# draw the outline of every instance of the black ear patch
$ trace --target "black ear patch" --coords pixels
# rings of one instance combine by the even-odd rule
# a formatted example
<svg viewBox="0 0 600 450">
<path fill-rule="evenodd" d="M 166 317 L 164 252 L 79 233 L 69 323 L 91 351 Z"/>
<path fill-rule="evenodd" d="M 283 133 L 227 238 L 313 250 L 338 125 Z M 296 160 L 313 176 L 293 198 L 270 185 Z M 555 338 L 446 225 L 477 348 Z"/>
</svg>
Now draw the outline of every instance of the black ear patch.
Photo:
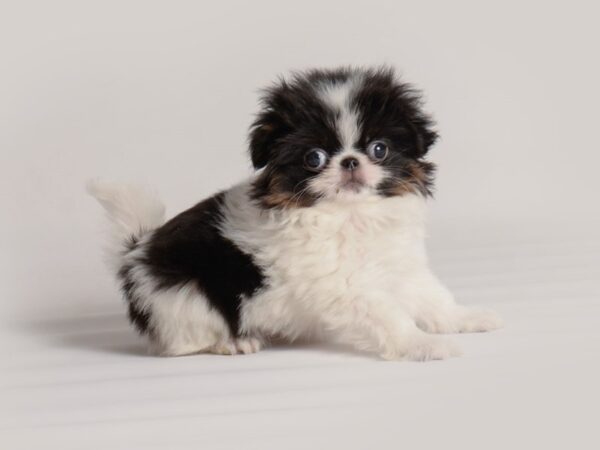
<svg viewBox="0 0 600 450">
<path fill-rule="evenodd" d="M 322 132 L 332 121 L 331 115 L 335 114 L 325 106 L 320 99 L 317 92 L 319 84 L 331 78 L 347 76 L 346 72 L 334 72 L 310 71 L 293 73 L 289 79 L 281 79 L 270 87 L 264 90 L 260 100 L 261 110 L 250 128 L 249 139 L 249 148 L 252 162 L 255 169 L 263 168 L 278 155 L 274 155 L 274 149 L 282 146 L 283 141 L 291 134 L 295 133 L 302 136 L 309 135 L 317 139 Z M 285 148 L 289 148 L 290 141 L 286 143 Z"/>
<path fill-rule="evenodd" d="M 432 122 L 429 118 L 424 116 L 422 112 L 418 112 L 416 116 L 413 116 L 412 120 L 409 119 L 408 123 L 414 135 L 414 158 L 420 158 L 426 155 L 430 148 L 437 141 L 438 135 L 432 128 Z"/>
<path fill-rule="evenodd" d="M 424 156 L 437 139 L 437 134 L 433 129 L 433 120 L 423 111 L 420 92 L 415 89 L 409 84 L 399 81 L 392 68 L 382 66 L 382 68 L 362 71 L 362 83 L 353 101 L 354 105 L 361 114 L 362 131 L 364 135 L 375 136 L 382 133 L 392 140 L 397 139 L 399 144 L 411 158 L 420 158 Z"/>
<path fill-rule="evenodd" d="M 263 91 L 260 100 L 261 106 L 261 110 L 252 124 L 250 128 L 249 137 L 249 148 L 252 163 L 255 169 L 260 169 L 266 166 L 272 157 L 273 148 L 277 145 L 278 141 L 291 131 L 290 123 L 293 123 L 290 117 L 294 111 L 294 103 L 292 99 L 290 86 L 284 79 L 280 79 L 277 83 Z"/>
<path fill-rule="evenodd" d="M 272 156 L 271 152 L 278 139 L 282 137 L 289 131 L 289 127 L 286 126 L 279 114 L 271 110 L 266 110 L 260 114 L 252 125 L 250 131 L 250 137 L 249 141 L 251 160 L 255 169 L 259 169 L 265 167 Z"/>
</svg>

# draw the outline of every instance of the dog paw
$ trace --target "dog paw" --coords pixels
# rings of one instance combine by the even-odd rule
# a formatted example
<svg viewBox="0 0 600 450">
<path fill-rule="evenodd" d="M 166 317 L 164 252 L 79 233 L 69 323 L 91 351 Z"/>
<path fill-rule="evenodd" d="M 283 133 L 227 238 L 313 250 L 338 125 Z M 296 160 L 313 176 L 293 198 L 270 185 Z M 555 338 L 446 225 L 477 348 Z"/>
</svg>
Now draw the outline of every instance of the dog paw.
<svg viewBox="0 0 600 450">
<path fill-rule="evenodd" d="M 441 334 L 448 334 L 457 332 L 456 324 L 454 322 L 448 315 L 437 314 L 430 314 L 426 315 L 422 315 L 415 318 L 418 327 L 426 333 Z"/>
<path fill-rule="evenodd" d="M 423 334 L 416 338 L 412 338 L 403 344 L 400 348 L 385 352 L 382 356 L 384 359 L 393 360 L 428 361 L 431 360 L 441 360 L 461 355 L 462 353 L 457 345 L 453 341 L 437 336 Z"/>
<path fill-rule="evenodd" d="M 262 343 L 259 339 L 252 337 L 239 337 L 241 338 L 232 339 L 220 343 L 213 347 L 212 353 L 216 354 L 225 355 L 249 354 L 258 352 L 262 347 Z"/>
<path fill-rule="evenodd" d="M 491 331 L 502 327 L 504 323 L 501 317 L 496 312 L 489 310 L 477 308 L 464 308 L 459 314 L 456 320 L 456 327 L 458 332 L 462 333 Z"/>
<path fill-rule="evenodd" d="M 258 352 L 262 347 L 262 343 L 259 339 L 252 337 L 246 337 L 242 338 L 238 338 L 235 343 L 237 349 L 239 353 L 245 354 L 249 354 Z"/>
</svg>

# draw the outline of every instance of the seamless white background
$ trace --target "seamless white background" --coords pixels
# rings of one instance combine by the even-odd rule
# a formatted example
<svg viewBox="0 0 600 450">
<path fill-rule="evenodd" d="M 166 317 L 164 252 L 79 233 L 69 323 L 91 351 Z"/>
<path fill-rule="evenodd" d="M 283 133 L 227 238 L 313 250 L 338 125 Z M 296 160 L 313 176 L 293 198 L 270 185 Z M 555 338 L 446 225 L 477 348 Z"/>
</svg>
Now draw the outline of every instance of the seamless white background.
<svg viewBox="0 0 600 450">
<path fill-rule="evenodd" d="M 366 383 L 328 399 L 338 407 L 356 396 L 379 413 L 369 416 L 361 405 L 338 426 L 351 427 L 341 438 L 302 415 L 302 401 L 291 400 L 273 407 L 293 412 L 272 415 L 279 418 L 284 434 L 261 434 L 257 444 L 286 442 L 297 428 L 314 432 L 327 445 L 343 442 L 353 449 L 377 432 L 380 446 L 400 444 L 403 436 L 388 435 L 388 413 L 398 414 L 429 441 L 445 443 L 421 420 L 410 423 L 415 407 L 424 414 L 441 403 L 431 419 L 431 428 L 441 427 L 467 446 L 493 448 L 479 438 L 504 433 L 506 446 L 520 433 L 531 444 L 568 442 L 570 435 L 584 446 L 592 438 L 581 428 L 589 396 L 598 399 L 597 369 L 586 357 L 598 356 L 598 333 L 591 323 L 598 314 L 600 194 L 598 131 L 600 63 L 597 1 L 4 1 L 0 3 L 0 319 L 10 448 L 35 448 L 30 427 L 41 427 L 37 435 L 75 448 L 91 434 L 99 447 L 114 446 L 100 425 L 65 441 L 74 419 L 108 420 L 124 447 L 170 442 L 175 449 L 198 441 L 189 430 L 207 425 L 231 430 L 226 421 L 240 425 L 240 439 L 257 436 L 250 424 L 263 413 L 243 414 L 246 403 L 233 403 L 221 423 L 218 410 L 190 411 L 184 422 L 159 422 L 149 434 L 138 410 L 140 399 L 174 388 L 182 398 L 207 381 L 172 387 L 174 367 L 192 375 L 226 363 L 233 388 L 218 384 L 210 392 L 223 390 L 222 405 L 237 385 L 236 370 L 325 364 L 331 357 L 340 365 L 339 373 L 305 373 L 314 383 L 330 378 L 332 386 L 346 374 L 344 357 L 314 350 L 272 351 L 232 363 L 199 358 L 170 363 L 133 357 L 108 350 L 140 345 L 123 322 L 119 294 L 101 260 L 100 208 L 83 191 L 83 184 L 90 176 L 140 181 L 157 187 L 171 215 L 251 174 L 246 152 L 246 132 L 257 107 L 257 90 L 293 69 L 347 65 L 393 64 L 406 80 L 422 89 L 442 138 L 430 154 L 439 167 L 436 199 L 432 202 L 430 249 L 441 276 L 468 303 L 485 302 L 504 313 L 513 325 L 493 337 L 469 337 L 475 359 L 454 360 L 445 366 L 398 366 L 402 383 L 382 393 Z M 501 359 L 485 373 L 493 386 L 504 369 L 516 377 L 517 396 L 508 385 L 498 391 L 505 398 L 470 404 L 491 417 L 484 425 L 443 388 L 445 376 L 468 396 L 468 383 L 460 384 L 453 369 L 469 378 L 479 366 L 476 349 L 486 349 Z M 142 392 L 111 385 L 103 394 L 107 400 L 116 389 L 131 429 L 85 395 L 69 411 L 51 406 L 76 396 L 70 384 L 138 375 L 141 366 L 166 378 L 165 385 L 143 385 Z M 507 408 L 519 408 L 518 402 L 551 371 L 548 391 L 537 391 L 530 413 L 544 419 L 523 429 L 514 421 L 501 426 Z M 566 389 L 576 386 L 568 414 L 544 416 L 549 392 L 567 402 Z M 391 367 L 348 355 L 367 378 L 384 379 Z M 455 414 L 481 431 L 473 436 L 449 426 L 446 414 Z M 441 400 L 403 371 L 419 371 L 433 386 L 440 386 Z M 207 432 L 212 446 L 202 448 L 235 447 L 235 438 Z M 549 361 L 574 357 L 571 378 L 565 378 Z M 147 408 L 176 414 L 168 396 Z M 509 369 L 532 364 L 540 370 L 521 378 Z M 402 389 L 423 390 L 423 396 L 402 397 Z M 93 361 L 100 370 L 92 375 L 80 367 Z M 126 371 L 113 373 L 106 364 L 124 364 Z M 49 433 L 50 418 L 64 417 Z M 26 387 L 38 386 L 44 395 L 32 394 Z M 406 406 L 385 402 L 388 394 Z M 72 374 L 69 364 L 80 368 L 81 377 Z M 549 304 L 558 307 L 544 320 Z M 66 383 L 64 393 L 52 383 Z"/>
</svg>

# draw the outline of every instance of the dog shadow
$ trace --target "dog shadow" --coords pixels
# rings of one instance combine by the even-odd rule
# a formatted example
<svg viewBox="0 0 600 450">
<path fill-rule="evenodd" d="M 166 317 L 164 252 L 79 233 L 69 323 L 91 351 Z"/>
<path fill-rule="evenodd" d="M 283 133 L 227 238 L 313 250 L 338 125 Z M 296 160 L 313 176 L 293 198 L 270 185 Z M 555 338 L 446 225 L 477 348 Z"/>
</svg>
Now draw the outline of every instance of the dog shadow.
<svg viewBox="0 0 600 450">
<path fill-rule="evenodd" d="M 145 337 L 138 335 L 129 322 L 125 311 L 105 311 L 97 310 L 83 312 L 78 315 L 56 318 L 49 318 L 28 322 L 25 327 L 29 333 L 43 339 L 45 343 L 53 346 L 104 353 L 108 353 L 142 357 L 158 357 L 148 351 L 148 346 Z M 341 355 L 377 359 L 372 355 L 352 348 L 346 345 L 326 342 L 304 341 L 300 340 L 291 343 L 281 339 L 272 340 L 264 351 L 271 351 L 275 352 L 300 350 L 321 353 L 332 353 Z"/>
<path fill-rule="evenodd" d="M 289 342 L 275 340 L 277 341 L 271 342 L 267 350 L 271 349 L 273 351 L 287 351 L 302 350 L 317 353 L 334 354 L 342 356 L 355 357 L 359 357 L 363 359 L 380 360 L 380 358 L 372 353 L 356 349 L 349 345 L 331 342 L 309 341 L 299 341 Z"/>
<path fill-rule="evenodd" d="M 42 339 L 47 343 L 55 346 L 106 353 L 121 354 L 133 356 L 151 356 L 148 352 L 143 337 L 139 336 L 129 324 L 124 311 L 114 312 L 96 311 L 65 317 L 44 319 L 27 323 L 26 328 L 28 332 Z"/>
</svg>

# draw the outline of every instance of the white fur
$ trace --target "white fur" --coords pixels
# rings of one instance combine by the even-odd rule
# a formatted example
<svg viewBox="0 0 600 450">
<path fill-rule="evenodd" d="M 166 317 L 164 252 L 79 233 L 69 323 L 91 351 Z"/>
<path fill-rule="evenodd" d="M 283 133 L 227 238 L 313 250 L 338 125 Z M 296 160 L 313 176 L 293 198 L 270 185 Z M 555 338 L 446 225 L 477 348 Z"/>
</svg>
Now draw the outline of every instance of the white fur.
<svg viewBox="0 0 600 450">
<path fill-rule="evenodd" d="M 259 208 L 249 197 L 250 181 L 230 189 L 225 195 L 224 218 L 221 229 L 223 235 L 253 257 L 267 278 L 268 284 L 252 297 L 243 299 L 241 314 L 241 330 L 247 337 L 237 339 L 231 336 L 224 320 L 197 289 L 188 285 L 166 290 L 158 290 L 152 277 L 139 262 L 152 233 L 147 227 L 158 222 L 158 212 L 162 210 L 154 197 L 141 195 L 139 190 L 128 187 L 118 190 L 113 184 L 105 190 L 96 185 L 93 190 L 123 234 L 140 236 L 140 243 L 135 250 L 120 254 L 121 263 L 135 266 L 136 295 L 139 309 L 152 309 L 152 342 L 156 352 L 165 355 L 180 355 L 201 352 L 228 354 L 258 352 L 264 340 L 277 336 L 290 340 L 301 338 L 325 338 L 350 344 L 361 350 L 373 351 L 387 359 L 439 360 L 459 353 L 451 342 L 425 332 L 437 333 L 490 330 L 501 326 L 501 320 L 492 312 L 472 310 L 456 305 L 452 296 L 429 270 L 424 245 L 425 203 L 420 195 L 408 195 L 383 199 L 367 191 L 321 201 L 309 208 L 266 210 Z M 128 215 L 123 208 L 135 200 L 140 202 Z"/>
<path fill-rule="evenodd" d="M 376 352 L 384 358 L 422 360 L 446 358 L 458 354 L 458 349 L 448 340 L 428 333 L 487 331 L 501 326 L 501 319 L 493 312 L 469 309 L 456 304 L 451 294 L 429 270 L 424 243 L 425 201 L 417 194 L 383 198 L 375 193 L 376 187 L 386 175 L 383 169 L 353 147 L 359 135 L 359 117 L 348 101 L 360 78 L 356 77 L 345 83 L 324 84 L 319 87 L 320 96 L 336 113 L 336 125 L 342 146 L 322 173 L 310 181 L 308 189 L 322 198 L 312 207 L 269 210 L 261 209 L 248 195 L 252 179 L 225 192 L 221 233 L 250 256 L 264 271 L 267 284 L 250 298 L 242 298 L 240 328 L 244 338 L 232 337 L 225 321 L 195 287 L 188 285 L 161 291 L 140 261 L 152 229 L 163 224 L 164 209 L 155 197 L 134 187 L 93 182 L 88 189 L 107 210 L 120 243 L 132 235 L 140 239 L 137 249 L 114 252 L 122 265 L 134 266 L 135 294 L 138 310 L 151 310 L 151 339 L 157 352 L 168 355 L 179 355 L 204 351 L 222 354 L 251 353 L 259 350 L 265 340 L 276 336 L 291 340 L 299 338 L 325 338 L 353 345 L 358 349 Z M 340 161 L 349 155 L 359 160 L 358 169 L 349 174 L 341 169 Z M 361 183 L 347 185 L 348 177 Z"/>
<path fill-rule="evenodd" d="M 208 351 L 222 354 L 229 345 L 236 349 L 236 342 L 230 335 L 229 329 L 222 316 L 212 309 L 205 297 L 192 286 L 188 285 L 166 290 L 158 289 L 153 278 L 139 261 L 143 258 L 147 241 L 151 238 L 152 230 L 164 223 L 164 206 L 153 191 L 133 185 L 93 180 L 87 184 L 87 191 L 98 200 L 105 209 L 112 228 L 112 245 L 107 249 L 109 262 L 116 271 L 123 265 L 133 266 L 132 277 L 135 282 L 135 295 L 136 307 L 142 311 L 151 309 L 151 349 L 154 353 L 173 356 Z M 131 238 L 139 238 L 139 245 L 133 250 L 128 250 L 125 244 Z M 247 345 L 242 345 L 239 352 L 249 353 Z M 250 350 L 257 351 L 259 347 L 253 341 Z"/>
<path fill-rule="evenodd" d="M 165 290 L 157 288 L 153 277 L 149 274 L 144 266 L 138 262 L 145 251 L 145 243 L 151 236 L 150 232 L 144 238 L 136 249 L 124 255 L 122 262 L 134 266 L 132 277 L 135 281 L 135 297 L 137 301 L 137 307 L 141 310 L 151 309 L 152 349 L 155 353 L 166 355 L 182 355 L 222 348 L 232 341 L 228 327 L 222 316 L 212 308 L 206 298 L 193 285 L 184 285 Z"/>
<path fill-rule="evenodd" d="M 101 203 L 108 213 L 108 218 L 114 226 L 115 238 L 121 241 L 131 235 L 138 235 L 164 224 L 165 209 L 155 193 L 140 186 L 96 180 L 91 180 L 86 185 L 87 191 Z"/>
<path fill-rule="evenodd" d="M 353 195 L 355 192 L 347 192 L 343 187 L 344 177 L 348 177 L 348 172 L 342 169 L 340 162 L 347 157 L 355 157 L 359 162 L 358 168 L 352 175 L 364 183 L 362 189 L 373 192 L 385 176 L 385 172 L 381 167 L 374 163 L 362 152 L 357 151 L 355 146 L 360 134 L 360 129 L 358 113 L 352 105 L 350 100 L 353 96 L 353 91 L 360 86 L 362 78 L 358 73 L 343 83 L 325 83 L 319 86 L 318 92 L 321 98 L 328 106 L 332 110 L 336 112 L 335 126 L 341 141 L 341 147 L 331 159 L 327 167 L 316 177 L 312 178 L 308 184 L 308 189 L 314 194 L 330 198 L 342 196 Z"/>
<path fill-rule="evenodd" d="M 96 179 L 88 181 L 85 189 L 104 207 L 110 227 L 110 238 L 106 252 L 108 263 L 115 268 L 120 267 L 122 254 L 126 241 L 133 237 L 140 237 L 149 231 L 161 226 L 165 220 L 165 208 L 155 192 L 149 189 L 130 184 L 111 182 Z"/>
<path fill-rule="evenodd" d="M 308 189 L 315 194 L 324 196 L 331 199 L 347 196 L 353 197 L 356 193 L 351 190 L 349 191 L 343 188 L 343 178 L 349 174 L 341 168 L 341 161 L 348 157 L 355 157 L 359 162 L 359 169 L 354 171 L 355 175 L 364 182 L 362 190 L 374 193 L 378 184 L 381 182 L 385 175 L 381 167 L 371 162 L 365 154 L 354 150 L 345 150 L 332 157 L 330 163 L 318 176 L 311 179 L 308 184 Z"/>
<path fill-rule="evenodd" d="M 264 269 L 269 281 L 268 287 L 243 303 L 241 328 L 250 335 L 283 337 L 287 339 L 325 337 L 351 344 L 360 349 L 373 351 L 388 359 L 440 359 L 458 354 L 456 347 L 447 340 L 428 334 L 424 330 L 438 333 L 475 330 L 473 323 L 479 324 L 478 331 L 500 327 L 500 320 L 494 313 L 472 312 L 456 305 L 450 293 L 429 270 L 424 245 L 424 199 L 416 194 L 384 199 L 366 192 L 332 200 L 324 200 L 311 207 L 267 212 L 256 207 L 248 198 L 248 183 L 232 189 L 227 193 L 225 219 L 222 229 L 225 236 L 254 257 L 255 261 Z"/>
<path fill-rule="evenodd" d="M 337 112 L 336 127 L 341 140 L 342 149 L 349 150 L 353 148 L 354 144 L 358 138 L 360 129 L 358 115 L 355 109 L 351 107 L 350 100 L 352 97 L 352 93 L 360 84 L 361 76 L 357 74 L 344 83 L 326 83 L 320 86 L 319 92 L 322 99 L 331 109 Z"/>
</svg>

